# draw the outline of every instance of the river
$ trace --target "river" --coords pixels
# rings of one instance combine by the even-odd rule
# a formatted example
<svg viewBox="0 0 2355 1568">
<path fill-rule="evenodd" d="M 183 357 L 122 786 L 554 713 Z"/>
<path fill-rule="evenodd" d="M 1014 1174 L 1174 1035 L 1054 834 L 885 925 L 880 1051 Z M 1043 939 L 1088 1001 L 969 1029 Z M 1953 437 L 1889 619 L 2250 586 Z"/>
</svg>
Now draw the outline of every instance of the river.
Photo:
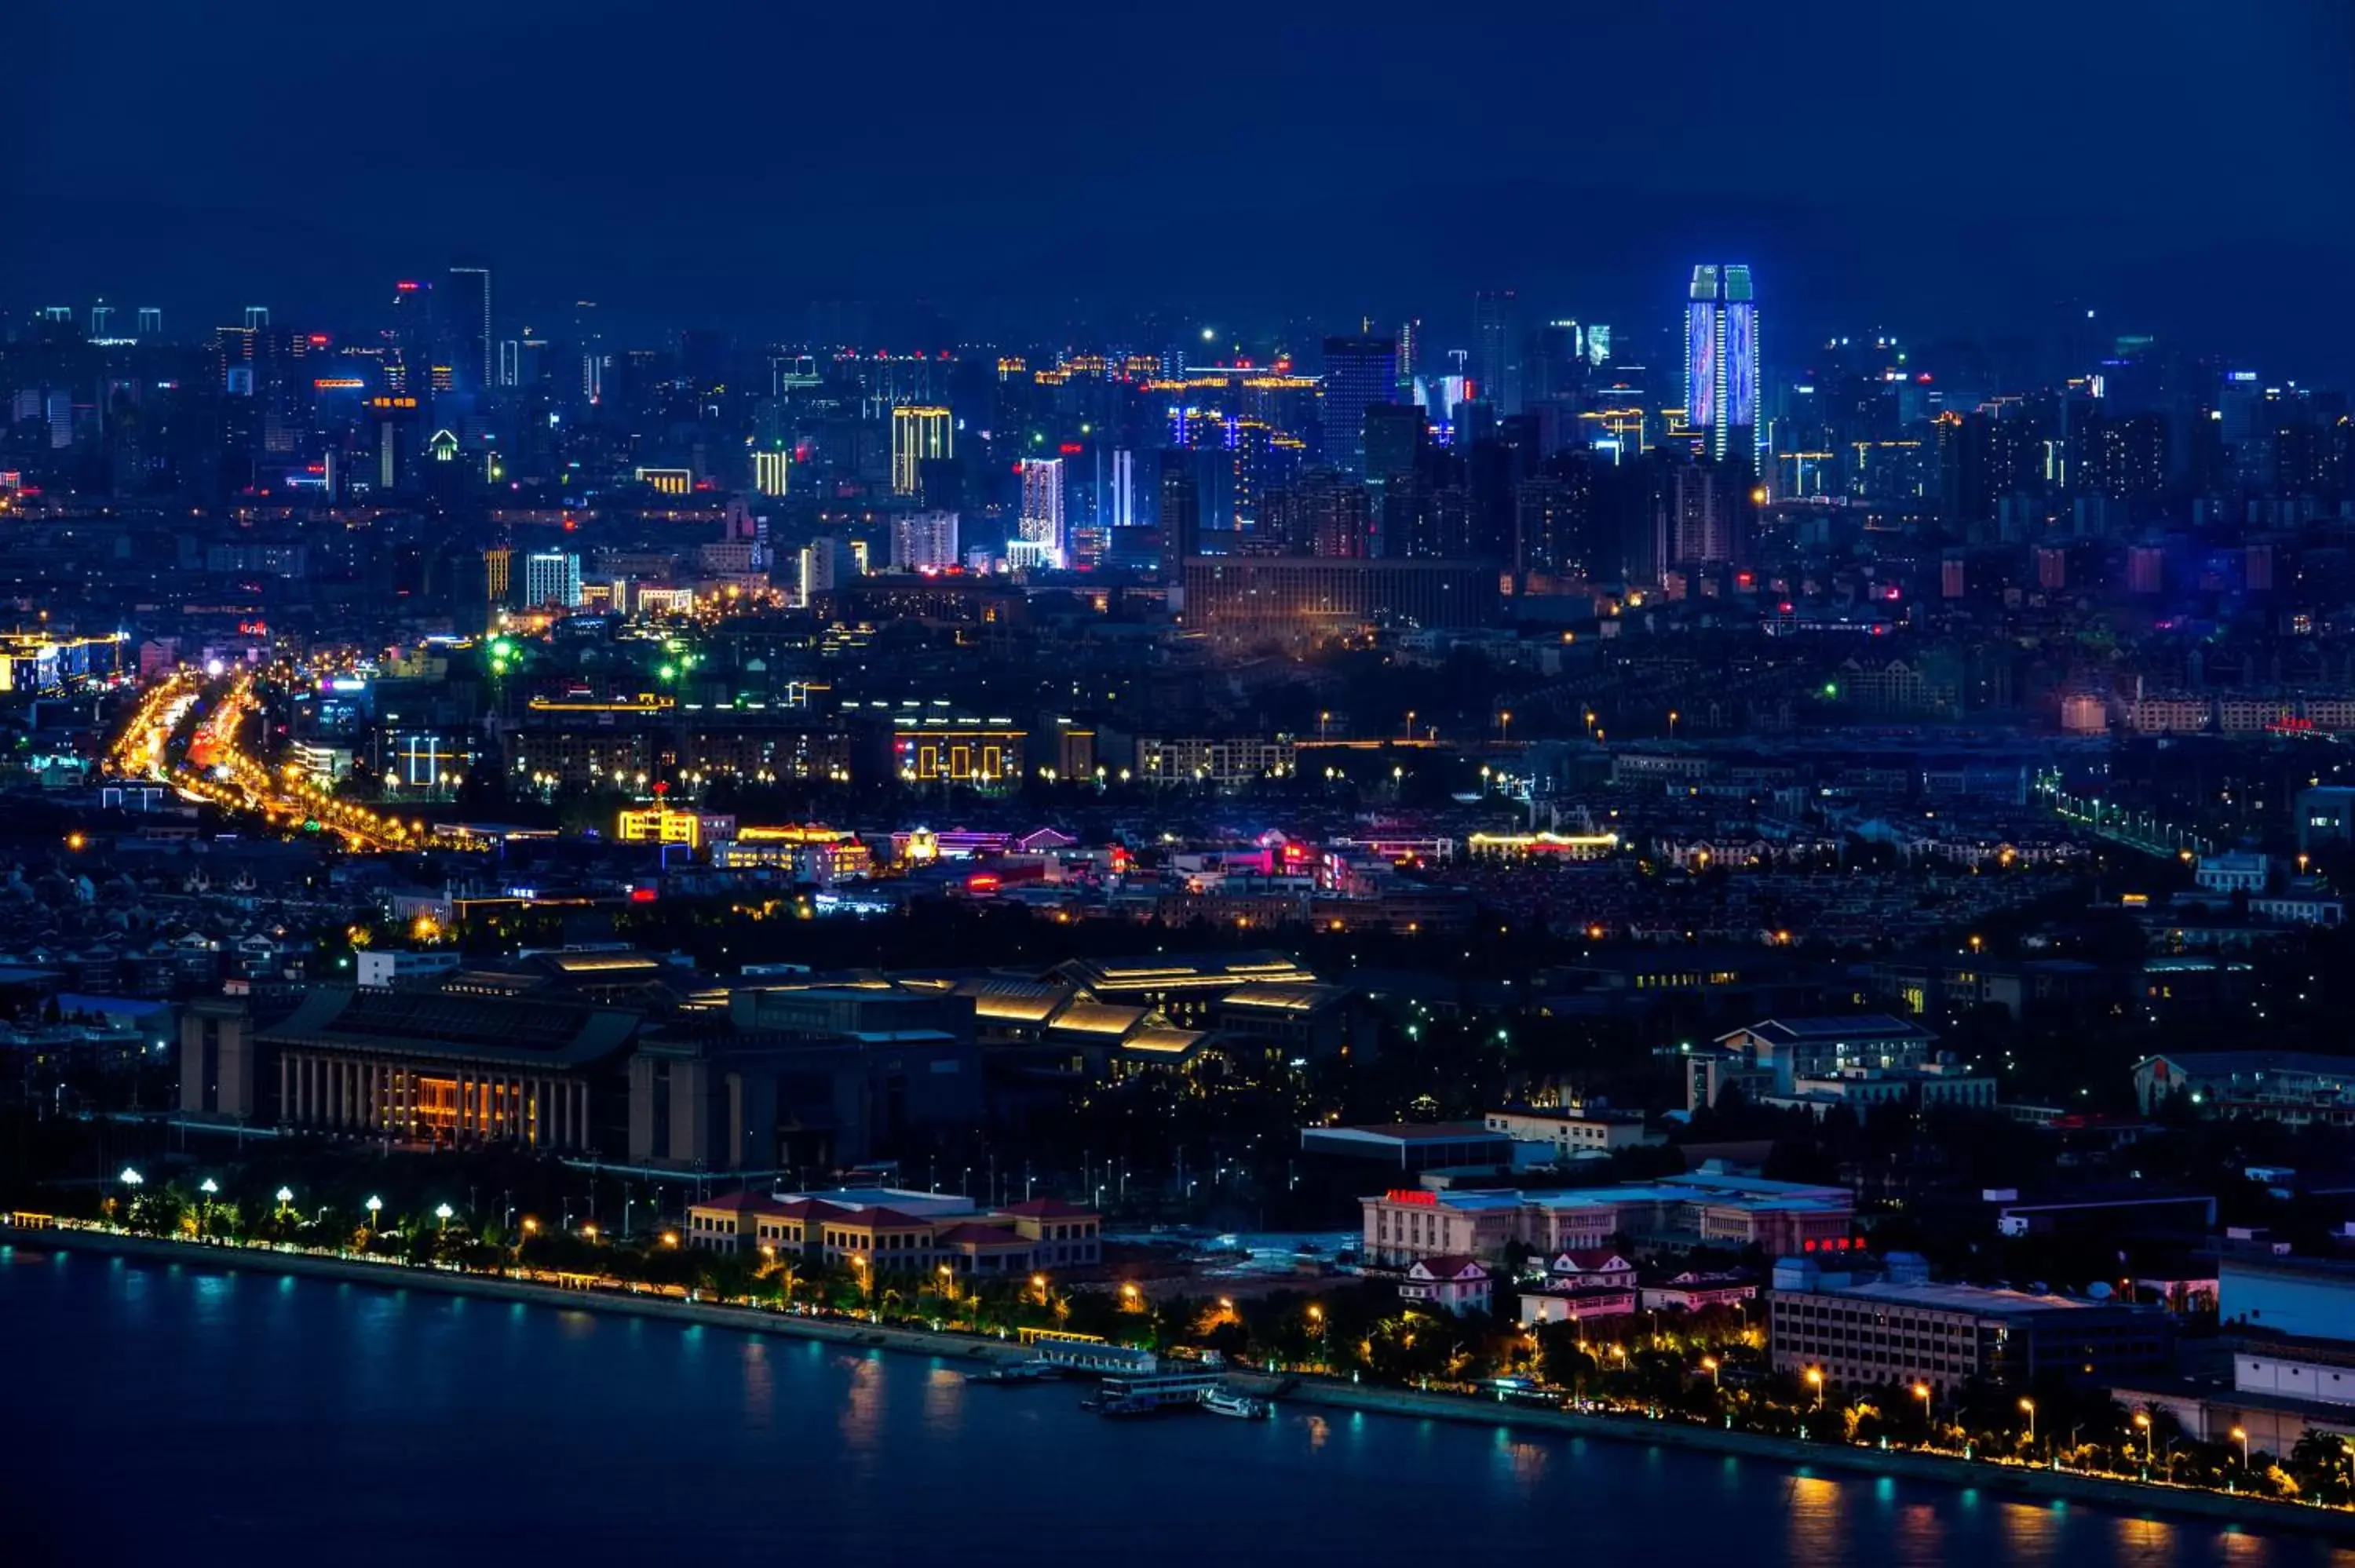
<svg viewBox="0 0 2355 1568">
<path fill-rule="evenodd" d="M 2355 1564 L 2355 1555 L 2318 1542 L 2254 1533 L 1653 1448 L 1300 1407 L 1259 1425 L 1195 1415 L 1113 1424 L 1078 1411 L 1075 1387 L 971 1388 L 958 1367 L 929 1359 L 583 1311 L 17 1246 L 0 1248 L 0 1327 L 8 1356 L 0 1398 L 6 1560 L 12 1563 L 773 1563 L 1192 1565 L 1291 1561 L 1413 1563 L 1527 1553 L 1532 1562 L 1859 1564 Z"/>
</svg>

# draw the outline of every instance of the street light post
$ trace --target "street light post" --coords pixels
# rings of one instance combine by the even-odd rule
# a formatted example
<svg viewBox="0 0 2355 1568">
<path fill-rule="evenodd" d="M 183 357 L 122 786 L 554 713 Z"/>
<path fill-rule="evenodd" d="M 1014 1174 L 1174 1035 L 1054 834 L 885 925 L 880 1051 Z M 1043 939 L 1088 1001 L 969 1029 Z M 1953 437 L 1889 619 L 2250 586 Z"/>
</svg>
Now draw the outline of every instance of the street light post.
<svg viewBox="0 0 2355 1568">
<path fill-rule="evenodd" d="M 2152 1420 L 2148 1412 L 2137 1412 L 2133 1418 L 2134 1425 L 2141 1431 L 2145 1447 L 2145 1463 L 2147 1468 L 2153 1463 L 2152 1446 Z"/>
<path fill-rule="evenodd" d="M 1818 1412 L 1823 1408 L 1825 1378 L 1821 1369 L 1810 1367 L 1806 1372 L 1806 1380 L 1813 1387 L 1815 1395 L 1813 1408 Z"/>
<path fill-rule="evenodd" d="M 1711 1375 L 1713 1389 L 1721 1389 L 1721 1363 L 1715 1356 L 1705 1356 L 1700 1362 L 1701 1367 Z"/>
<path fill-rule="evenodd" d="M 2245 1428 L 2235 1426 L 2231 1430 L 2230 1436 L 2240 1444 L 2244 1473 L 2250 1468 L 2250 1442 L 2249 1436 Z"/>
<path fill-rule="evenodd" d="M 2019 1402 L 2019 1407 L 2026 1414 L 2028 1420 L 2028 1438 L 2031 1450 L 2037 1443 L 2036 1425 L 2036 1404 L 2031 1398 L 2022 1397 Z"/>
<path fill-rule="evenodd" d="M 368 1228 L 372 1233 L 377 1230 L 378 1224 L 378 1217 L 383 1205 L 382 1198 L 372 1194 L 365 1202 L 364 1206 L 369 1213 Z"/>
<path fill-rule="evenodd" d="M 1912 1393 L 1922 1402 L 1924 1416 L 1925 1435 L 1930 1432 L 1934 1425 L 1932 1405 L 1933 1391 L 1927 1382 L 1918 1382 L 1913 1385 Z"/>
</svg>

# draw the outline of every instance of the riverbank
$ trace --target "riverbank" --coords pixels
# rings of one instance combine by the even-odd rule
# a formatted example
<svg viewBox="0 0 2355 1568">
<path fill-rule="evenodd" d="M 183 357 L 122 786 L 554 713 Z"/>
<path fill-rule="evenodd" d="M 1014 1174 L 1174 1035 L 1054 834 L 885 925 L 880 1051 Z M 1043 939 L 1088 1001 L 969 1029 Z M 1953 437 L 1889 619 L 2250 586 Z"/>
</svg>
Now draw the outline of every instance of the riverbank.
<svg viewBox="0 0 2355 1568">
<path fill-rule="evenodd" d="M 1582 1414 L 1310 1377 L 1282 1381 L 1286 1403 L 1736 1456 L 1797 1469 L 1835 1469 L 2030 1499 L 2081 1501 L 2129 1516 L 2197 1519 L 2264 1531 L 2321 1535 L 2355 1542 L 2355 1512 L 1923 1453 L 1790 1439 L 1685 1422 Z M 955 1360 L 992 1361 L 1019 1358 L 1023 1352 L 1012 1342 L 601 1289 L 570 1289 L 488 1276 L 260 1248 L 207 1245 L 96 1230 L 15 1228 L 0 1224 L 0 1245 L 99 1253 L 198 1268 L 229 1268 L 600 1312 L 613 1313 Z M 1280 1380 L 1249 1380 L 1272 1387 Z"/>
<path fill-rule="evenodd" d="M 1835 1469 L 2030 1499 L 2080 1501 L 2128 1516 L 2195 1518 L 2271 1532 L 2318 1534 L 2355 1541 L 2355 1511 L 2093 1476 L 2076 1472 L 1848 1444 L 1804 1441 L 1686 1422 L 1617 1415 L 1595 1415 L 1485 1401 L 1456 1394 L 1422 1393 L 1310 1378 L 1302 1380 L 1285 1394 L 1288 1402 L 1413 1418 L 1442 1420 L 1749 1457 L 1797 1469 Z"/>
<path fill-rule="evenodd" d="M 964 1334 L 930 1331 L 680 1299 L 619 1289 L 573 1289 L 484 1275 L 254 1247 L 201 1245 L 97 1230 L 16 1228 L 0 1224 L 0 1245 L 95 1252 L 185 1266 L 227 1268 L 368 1285 L 391 1290 L 412 1289 L 570 1309 L 620 1314 L 832 1342 L 853 1348 L 881 1349 L 954 1360 L 990 1361 L 1020 1358 L 1016 1346 Z"/>
</svg>

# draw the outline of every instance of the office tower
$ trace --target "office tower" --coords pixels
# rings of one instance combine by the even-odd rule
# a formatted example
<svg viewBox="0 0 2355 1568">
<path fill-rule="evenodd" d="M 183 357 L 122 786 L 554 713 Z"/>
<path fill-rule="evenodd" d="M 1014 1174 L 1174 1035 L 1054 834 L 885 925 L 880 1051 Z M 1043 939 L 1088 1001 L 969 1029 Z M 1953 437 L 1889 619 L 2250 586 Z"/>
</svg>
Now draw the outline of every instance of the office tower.
<svg viewBox="0 0 2355 1568">
<path fill-rule="evenodd" d="M 1703 265 L 1696 266 L 1689 292 L 1686 361 L 1686 416 L 1689 428 L 1703 440 L 1708 456 L 1721 460 L 1733 458 L 1754 466 L 1757 448 L 1759 386 L 1759 360 L 1756 309 L 1750 270 L 1746 265 Z"/>
<path fill-rule="evenodd" d="M 1584 330 L 1586 357 L 1591 366 L 1599 367 L 1611 356 L 1612 330 L 1607 323 L 1589 323 Z"/>
<path fill-rule="evenodd" d="M 1016 566 L 1059 567 L 1064 559 L 1063 461 L 1059 458 L 1021 461 L 1021 489 L 1016 536 L 1009 546 L 1009 558 Z"/>
<path fill-rule="evenodd" d="M 44 322 L 70 324 L 73 320 L 73 312 L 71 306 L 47 306 L 42 308 L 41 318 Z"/>
<path fill-rule="evenodd" d="M 786 450 L 763 450 L 753 451 L 753 489 L 763 497 L 783 497 L 788 493 L 791 453 Z"/>
<path fill-rule="evenodd" d="M 161 308 L 155 307 L 140 307 L 137 313 L 137 331 L 140 337 L 146 338 L 160 335 L 163 330 L 163 319 Z"/>
<path fill-rule="evenodd" d="M 497 344 L 497 361 L 496 384 L 502 387 L 514 387 L 522 384 L 521 369 L 523 352 L 521 341 L 515 339 L 503 339 Z"/>
<path fill-rule="evenodd" d="M 246 330 L 250 332 L 268 328 L 271 323 L 270 309 L 265 306 L 249 306 L 244 308 L 243 323 Z"/>
<path fill-rule="evenodd" d="M 89 336 L 94 339 L 105 338 L 111 335 L 113 308 L 101 301 L 91 307 Z"/>
<path fill-rule="evenodd" d="M 1522 334 L 1518 303 L 1515 291 L 1479 291 L 1475 299 L 1475 356 L 1472 372 L 1476 396 L 1493 405 L 1500 415 L 1508 416 L 1522 412 Z"/>
<path fill-rule="evenodd" d="M 1418 354 L 1423 333 L 1423 324 L 1420 318 L 1410 318 L 1400 325 L 1396 339 L 1394 386 L 1402 390 L 1412 387 L 1420 370 Z"/>
<path fill-rule="evenodd" d="M 574 346 L 579 357 L 580 374 L 580 395 L 586 402 L 596 403 L 602 399 L 607 363 L 596 301 L 575 302 Z"/>
<path fill-rule="evenodd" d="M 1135 526 L 1135 498 L 1134 451 L 1115 449 L 1112 455 L 1113 469 L 1112 472 L 1109 511 L 1111 525 L 1116 529 Z"/>
<path fill-rule="evenodd" d="M 911 497 L 918 493 L 922 462 L 954 457 L 954 419 L 950 408 L 936 406 L 903 405 L 891 409 L 891 488 L 894 494 Z"/>
<path fill-rule="evenodd" d="M 527 604 L 532 608 L 554 606 L 571 608 L 580 606 L 582 597 L 580 556 L 557 550 L 530 553 L 525 562 L 525 592 Z"/>
<path fill-rule="evenodd" d="M 1361 477 L 1366 473 L 1365 415 L 1369 408 L 1396 403 L 1397 345 L 1394 340 L 1366 335 L 1328 337 L 1324 341 L 1323 415 L 1323 455 L 1328 464 Z"/>
<path fill-rule="evenodd" d="M 894 520 L 892 537 L 892 567 L 899 571 L 934 571 L 954 567 L 958 562 L 959 514 L 954 511 L 932 510 L 904 514 Z"/>
<path fill-rule="evenodd" d="M 1421 468 L 1428 434 L 1424 409 L 1412 405 L 1376 405 L 1367 410 L 1364 422 L 1362 477 L 1376 485 L 1416 471 Z"/>
<path fill-rule="evenodd" d="M 442 307 L 446 324 L 444 362 L 451 366 L 456 389 L 478 392 L 496 385 L 490 271 L 485 268 L 459 266 L 450 268 Z"/>
</svg>

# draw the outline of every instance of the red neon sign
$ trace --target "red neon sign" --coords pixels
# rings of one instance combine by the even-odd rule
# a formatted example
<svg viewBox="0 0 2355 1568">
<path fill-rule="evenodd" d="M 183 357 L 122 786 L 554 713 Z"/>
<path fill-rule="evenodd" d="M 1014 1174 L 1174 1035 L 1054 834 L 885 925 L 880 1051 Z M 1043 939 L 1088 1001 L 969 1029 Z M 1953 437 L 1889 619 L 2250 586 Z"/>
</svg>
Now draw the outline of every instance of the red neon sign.
<svg viewBox="0 0 2355 1568">
<path fill-rule="evenodd" d="M 1435 1192 L 1419 1189 L 1392 1189 L 1387 1192 L 1386 1201 L 1396 1203 L 1425 1207 L 1437 1207 L 1437 1198 Z"/>
</svg>

